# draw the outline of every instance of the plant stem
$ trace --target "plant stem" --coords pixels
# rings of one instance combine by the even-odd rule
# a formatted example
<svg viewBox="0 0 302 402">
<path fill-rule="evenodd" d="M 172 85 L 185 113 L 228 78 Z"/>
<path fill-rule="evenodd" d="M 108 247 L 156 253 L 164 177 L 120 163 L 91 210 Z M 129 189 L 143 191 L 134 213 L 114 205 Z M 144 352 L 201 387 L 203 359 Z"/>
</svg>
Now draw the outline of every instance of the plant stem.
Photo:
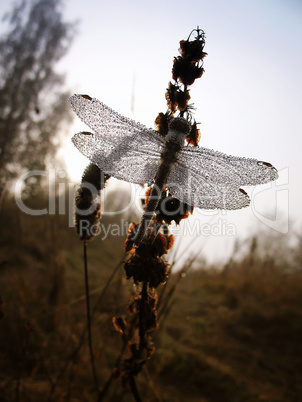
<svg viewBox="0 0 302 402">
<path fill-rule="evenodd" d="M 148 300 L 147 282 L 143 282 L 143 284 L 141 294 L 140 308 L 139 315 L 139 337 L 140 339 L 139 344 L 139 348 L 141 352 L 142 352 L 146 345 L 145 334 L 145 318 L 146 320 L 145 313 L 146 307 L 145 307 Z"/>
<path fill-rule="evenodd" d="M 73 364 L 79 352 L 83 345 L 87 329 L 86 326 L 80 337 L 79 343 L 74 351 L 70 355 L 63 366 L 61 370 L 57 376 L 54 382 L 52 383 L 50 392 L 48 397 L 47 402 L 50 402 L 57 386 L 60 380 L 63 376 L 71 360 L 72 364 Z M 119 268 L 123 262 L 123 258 L 116 266 L 112 272 L 105 285 L 90 315 L 91 319 L 98 309 L 100 305 L 103 300 L 104 296 L 110 285 Z"/>
<path fill-rule="evenodd" d="M 87 244 L 85 239 L 84 244 L 84 262 L 85 282 L 86 304 L 87 325 L 88 333 L 88 339 L 90 355 L 91 366 L 94 380 L 97 393 L 99 392 L 98 381 L 95 366 L 93 350 L 92 343 L 91 322 L 90 315 L 90 310 L 89 289 L 88 275 L 87 260 Z"/>
<path fill-rule="evenodd" d="M 130 381 L 129 379 L 129 382 L 131 390 L 136 402 L 140 402 L 143 400 L 139 397 L 141 396 L 138 394 L 137 386 L 136 388 L 136 383 L 134 377 L 131 377 Z"/>
</svg>

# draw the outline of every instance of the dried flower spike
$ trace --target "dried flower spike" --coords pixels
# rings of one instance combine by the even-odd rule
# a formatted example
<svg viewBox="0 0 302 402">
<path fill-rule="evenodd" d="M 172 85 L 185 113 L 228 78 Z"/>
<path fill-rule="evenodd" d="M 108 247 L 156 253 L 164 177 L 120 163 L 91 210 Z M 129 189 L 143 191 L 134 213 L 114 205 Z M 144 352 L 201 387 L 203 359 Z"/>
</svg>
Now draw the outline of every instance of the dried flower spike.
<svg viewBox="0 0 302 402">
<path fill-rule="evenodd" d="M 98 194 L 104 188 L 106 181 L 111 177 L 108 175 L 103 173 L 96 165 L 91 163 L 85 170 L 82 179 L 81 186 L 77 191 L 75 197 L 75 224 L 77 232 L 80 236 L 80 240 L 89 240 L 95 237 L 98 232 L 100 220 L 100 205 L 97 200 Z"/>
</svg>

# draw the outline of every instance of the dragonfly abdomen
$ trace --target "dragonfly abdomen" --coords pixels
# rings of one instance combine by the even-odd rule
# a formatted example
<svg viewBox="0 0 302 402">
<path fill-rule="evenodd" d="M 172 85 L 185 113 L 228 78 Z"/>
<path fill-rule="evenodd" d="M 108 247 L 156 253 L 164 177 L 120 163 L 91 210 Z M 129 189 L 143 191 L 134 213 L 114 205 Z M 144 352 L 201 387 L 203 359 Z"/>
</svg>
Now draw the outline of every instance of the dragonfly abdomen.
<svg viewBox="0 0 302 402">
<path fill-rule="evenodd" d="M 190 129 L 190 125 L 184 118 L 174 118 L 169 125 L 169 130 L 167 134 L 164 148 L 161 154 L 161 162 L 158 169 L 151 192 L 148 198 L 148 202 L 145 208 L 134 242 L 134 247 L 138 247 L 149 226 L 156 208 L 160 199 L 162 191 L 166 183 L 172 168 L 175 163 L 177 163 L 177 158 L 183 147 L 185 137 L 188 135 Z"/>
</svg>

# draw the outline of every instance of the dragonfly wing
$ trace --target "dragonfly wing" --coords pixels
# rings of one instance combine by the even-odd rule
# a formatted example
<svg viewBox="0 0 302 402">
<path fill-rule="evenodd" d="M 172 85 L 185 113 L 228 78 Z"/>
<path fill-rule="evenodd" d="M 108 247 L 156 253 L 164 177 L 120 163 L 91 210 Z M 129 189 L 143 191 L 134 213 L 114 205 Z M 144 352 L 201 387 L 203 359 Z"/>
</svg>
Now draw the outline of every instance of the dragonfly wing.
<svg viewBox="0 0 302 402">
<path fill-rule="evenodd" d="M 278 179 L 278 172 L 271 164 L 254 159 L 241 157 L 231 156 L 205 148 L 197 148 L 185 147 L 179 157 L 179 163 L 190 167 L 190 171 L 196 176 L 200 176 L 201 180 L 208 180 L 214 184 L 235 186 L 239 187 L 245 185 L 253 185 L 262 184 Z"/>
<path fill-rule="evenodd" d="M 160 162 L 160 155 L 164 145 L 164 140 L 157 131 L 148 128 L 141 124 L 120 115 L 96 99 L 92 99 L 81 95 L 73 95 L 70 99 L 71 106 L 76 113 L 94 132 L 93 134 L 87 133 L 77 133 L 72 139 L 75 146 L 92 162 L 96 164 L 105 172 L 116 178 L 133 183 L 144 184 L 152 181 L 155 175 Z"/>
<path fill-rule="evenodd" d="M 277 179 L 278 173 L 276 169 L 270 164 L 252 159 L 231 156 L 205 148 L 197 148 L 185 147 L 179 155 L 178 161 L 173 167 L 167 185 L 173 195 L 182 201 L 203 209 L 239 209 L 248 206 L 250 201 L 248 195 L 239 186 L 262 184 Z"/>
<path fill-rule="evenodd" d="M 103 138 L 95 134 L 78 133 L 73 136 L 72 141 L 79 151 L 106 173 L 118 179 L 133 183 L 141 184 L 150 183 L 155 176 L 160 162 L 160 155 L 159 153 L 143 151 L 142 143 L 133 138 L 127 142 L 123 142 L 115 147 L 112 147 L 111 152 L 108 152 L 108 148 L 105 147 Z"/>
<path fill-rule="evenodd" d="M 249 206 L 250 200 L 245 191 L 240 189 L 238 186 L 215 183 L 198 174 L 198 176 L 195 171 L 192 171 L 185 166 L 177 164 L 173 167 L 168 181 L 167 186 L 172 195 L 181 201 L 201 209 L 221 209 L 230 210 L 239 209 Z"/>
</svg>

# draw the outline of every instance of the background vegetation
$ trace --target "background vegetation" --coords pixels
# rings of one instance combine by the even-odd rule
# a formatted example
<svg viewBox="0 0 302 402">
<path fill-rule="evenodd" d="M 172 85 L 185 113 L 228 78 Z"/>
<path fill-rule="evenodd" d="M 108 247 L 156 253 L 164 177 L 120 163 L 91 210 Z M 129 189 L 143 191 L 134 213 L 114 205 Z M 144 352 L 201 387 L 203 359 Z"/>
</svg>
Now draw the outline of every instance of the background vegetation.
<svg viewBox="0 0 302 402">
<path fill-rule="evenodd" d="M 155 351 L 149 363 L 137 380 L 138 387 L 145 401 L 299 401 L 302 397 L 302 342 L 302 271 L 299 264 L 300 248 L 283 250 L 294 256 L 292 265 L 282 265 L 272 257 L 261 256 L 254 238 L 248 252 L 239 260 L 230 261 L 226 266 L 208 267 L 201 263 L 186 273 L 174 272 L 165 287 L 166 302 L 158 306 L 159 327 L 153 334 Z M 44 400 L 95 401 L 93 380 L 90 368 L 87 340 L 82 343 L 82 334 L 86 327 L 83 270 L 82 245 L 74 230 L 68 227 L 67 217 L 58 215 L 34 217 L 25 215 L 18 210 L 13 200 L 7 198 L 0 212 L 0 255 L 1 305 L 2 313 L 0 337 L 0 389 L 1 401 L 40 401 Z M 127 281 L 121 265 L 123 238 L 115 237 L 102 241 L 98 237 L 88 245 L 92 309 L 95 310 L 92 321 L 96 365 L 101 387 L 106 383 L 119 355 L 122 342 L 112 323 L 112 316 L 127 315 L 126 306 L 134 285 Z M 134 400 L 128 389 L 123 389 L 119 380 L 115 380 L 107 400 Z M 46 199 L 36 197 L 27 201 L 28 205 L 46 206 Z M 105 284 L 114 271 L 114 276 L 109 286 Z M 159 299 L 164 287 L 159 288 Z M 113 223 L 104 219 L 103 224 Z"/>
<path fill-rule="evenodd" d="M 56 72 L 56 65 L 67 52 L 75 33 L 75 25 L 64 21 L 62 15 L 62 5 L 60 0 L 21 0 L 12 4 L 13 8 L 2 20 L 6 29 L 0 40 L 0 201 L 9 181 L 28 171 L 43 170 L 47 167 L 51 166 L 60 144 L 59 133 L 72 119 L 72 113 L 68 103 L 69 92 L 64 86 L 65 76 Z M 32 190 L 40 185 L 40 175 L 30 178 Z"/>
</svg>

